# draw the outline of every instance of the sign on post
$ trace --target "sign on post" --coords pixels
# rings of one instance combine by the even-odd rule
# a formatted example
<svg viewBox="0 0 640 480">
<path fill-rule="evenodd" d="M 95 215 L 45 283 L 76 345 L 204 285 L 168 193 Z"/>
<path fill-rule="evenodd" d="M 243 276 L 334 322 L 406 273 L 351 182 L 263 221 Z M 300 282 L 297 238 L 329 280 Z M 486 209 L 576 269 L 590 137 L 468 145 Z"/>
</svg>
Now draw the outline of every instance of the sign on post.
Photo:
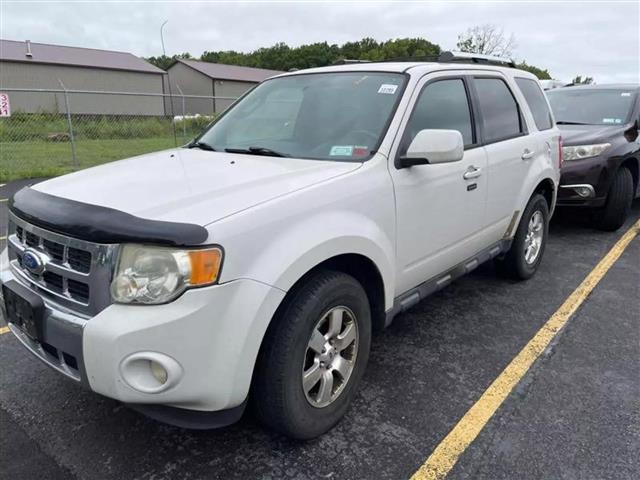
<svg viewBox="0 0 640 480">
<path fill-rule="evenodd" d="M 0 117 L 10 117 L 11 115 L 10 103 L 8 94 L 0 92 Z"/>
</svg>

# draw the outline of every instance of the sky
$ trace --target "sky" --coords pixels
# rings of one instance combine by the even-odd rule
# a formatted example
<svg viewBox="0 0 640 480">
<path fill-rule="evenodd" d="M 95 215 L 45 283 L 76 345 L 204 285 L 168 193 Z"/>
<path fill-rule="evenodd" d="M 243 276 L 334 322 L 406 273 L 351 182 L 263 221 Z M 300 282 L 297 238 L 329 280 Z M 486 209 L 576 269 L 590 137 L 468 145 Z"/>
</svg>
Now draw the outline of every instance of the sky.
<svg viewBox="0 0 640 480">
<path fill-rule="evenodd" d="M 421 37 L 438 44 L 445 50 L 455 49 L 458 34 L 475 25 L 494 24 L 516 38 L 515 58 L 549 70 L 554 78 L 567 82 L 578 74 L 592 76 L 597 83 L 640 82 L 640 0 L 624 1 L 473 1 L 426 2 L 422 1 L 256 1 L 250 2 L 192 1 L 117 1 L 85 2 L 45 1 L 37 2 L 0 0 L 0 38 L 83 47 L 128 51 L 139 56 L 156 56 L 162 53 L 159 30 L 163 20 L 169 20 L 163 31 L 167 54 L 188 52 L 197 57 L 205 50 L 225 50 L 248 51 L 282 42 L 294 46 L 315 42 L 342 43 L 368 37 L 381 41 L 394 38 Z"/>
</svg>

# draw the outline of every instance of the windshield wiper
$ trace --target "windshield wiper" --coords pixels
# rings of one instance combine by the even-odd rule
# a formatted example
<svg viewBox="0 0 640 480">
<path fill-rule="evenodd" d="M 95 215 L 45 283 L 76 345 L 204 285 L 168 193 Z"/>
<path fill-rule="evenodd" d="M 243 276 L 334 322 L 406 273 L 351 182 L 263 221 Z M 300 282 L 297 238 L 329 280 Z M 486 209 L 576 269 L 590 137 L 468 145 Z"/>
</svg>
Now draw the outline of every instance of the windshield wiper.
<svg viewBox="0 0 640 480">
<path fill-rule="evenodd" d="M 205 142 L 197 141 L 198 142 L 194 142 L 187 145 L 187 148 L 191 149 L 192 148 L 197 148 L 208 151 L 216 151 L 215 148 Z"/>
<path fill-rule="evenodd" d="M 559 125 L 591 125 L 588 123 L 580 122 L 568 121 L 556 121 L 556 124 Z"/>
<path fill-rule="evenodd" d="M 283 153 L 265 147 L 251 146 L 245 149 L 241 148 L 225 148 L 225 152 L 231 153 L 235 153 L 248 154 L 269 156 L 278 157 L 287 157 L 290 155 Z"/>
</svg>

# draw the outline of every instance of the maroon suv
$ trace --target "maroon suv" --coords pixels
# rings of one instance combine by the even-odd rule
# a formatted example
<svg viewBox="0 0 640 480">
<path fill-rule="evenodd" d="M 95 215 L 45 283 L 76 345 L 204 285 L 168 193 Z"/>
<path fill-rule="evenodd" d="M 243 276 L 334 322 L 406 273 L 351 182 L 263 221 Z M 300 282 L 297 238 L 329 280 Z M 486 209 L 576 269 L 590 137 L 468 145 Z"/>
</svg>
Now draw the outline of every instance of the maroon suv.
<svg viewBox="0 0 640 480">
<path fill-rule="evenodd" d="M 558 125 L 562 132 L 564 161 L 557 203 L 559 207 L 588 207 L 593 209 L 593 218 L 596 226 L 604 230 L 616 230 L 625 223 L 633 198 L 640 195 L 639 179 L 640 161 L 640 85 L 584 85 L 559 88 L 546 92 Z"/>
</svg>

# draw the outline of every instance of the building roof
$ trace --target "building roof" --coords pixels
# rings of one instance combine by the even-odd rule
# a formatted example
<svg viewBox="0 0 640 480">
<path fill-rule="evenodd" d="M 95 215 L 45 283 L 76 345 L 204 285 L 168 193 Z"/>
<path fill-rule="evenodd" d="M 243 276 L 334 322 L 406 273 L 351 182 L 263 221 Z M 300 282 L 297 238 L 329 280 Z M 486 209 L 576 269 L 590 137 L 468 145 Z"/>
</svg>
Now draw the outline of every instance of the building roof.
<svg viewBox="0 0 640 480">
<path fill-rule="evenodd" d="M 182 63 L 213 79 L 242 81 L 251 82 L 260 82 L 270 77 L 284 73 L 280 71 L 230 65 L 202 61 L 183 59 L 178 59 L 176 63 Z"/>
<path fill-rule="evenodd" d="M 124 52 L 73 47 L 45 44 L 26 41 L 0 40 L 0 61 L 75 66 L 130 71 L 161 74 L 165 72 L 144 60 L 130 53 Z M 30 49 L 31 56 L 27 55 Z"/>
</svg>

